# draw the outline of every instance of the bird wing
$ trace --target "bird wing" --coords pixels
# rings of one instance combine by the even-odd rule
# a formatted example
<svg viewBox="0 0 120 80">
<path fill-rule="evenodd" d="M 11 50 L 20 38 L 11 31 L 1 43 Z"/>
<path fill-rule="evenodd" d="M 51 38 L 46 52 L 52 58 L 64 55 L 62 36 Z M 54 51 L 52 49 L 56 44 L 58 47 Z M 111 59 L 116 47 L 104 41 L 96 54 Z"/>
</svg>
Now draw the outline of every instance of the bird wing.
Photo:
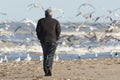
<svg viewBox="0 0 120 80">
<path fill-rule="evenodd" d="M 14 31 L 14 32 L 18 32 L 16 31 L 20 29 L 21 27 L 22 29 L 22 26 L 18 26 Z"/>
<path fill-rule="evenodd" d="M 98 21 L 100 18 L 101 17 L 97 17 L 94 22 Z"/>
<path fill-rule="evenodd" d="M 79 11 L 81 7 L 83 6 L 85 6 L 83 7 L 88 6 L 92 8 L 94 9 L 96 8 L 92 5 L 88 3 L 84 3 L 80 5 L 78 9 Z"/>
<path fill-rule="evenodd" d="M 7 13 L 0 12 L 1 15 L 7 15 Z"/>
<path fill-rule="evenodd" d="M 30 4 L 27 6 L 31 8 L 29 9 L 36 8 L 40 8 L 45 11 L 44 7 L 39 3 L 33 3 L 31 4 Z"/>
</svg>

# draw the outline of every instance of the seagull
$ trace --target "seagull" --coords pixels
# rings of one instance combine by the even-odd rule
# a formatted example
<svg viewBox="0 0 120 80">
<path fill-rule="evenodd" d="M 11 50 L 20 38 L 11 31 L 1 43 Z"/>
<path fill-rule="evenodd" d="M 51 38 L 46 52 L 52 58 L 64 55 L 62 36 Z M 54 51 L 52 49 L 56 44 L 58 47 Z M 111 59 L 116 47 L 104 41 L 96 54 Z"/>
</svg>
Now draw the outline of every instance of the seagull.
<svg viewBox="0 0 120 80">
<path fill-rule="evenodd" d="M 108 20 L 113 21 L 112 17 L 108 16 L 106 17 L 104 18 L 106 19 L 110 19 Z"/>
<path fill-rule="evenodd" d="M 96 8 L 92 5 L 88 3 L 84 3 L 80 5 L 78 9 L 79 11 L 81 8 L 82 7 L 88 6 L 94 9 Z"/>
<path fill-rule="evenodd" d="M 108 26 L 108 30 L 107 28 L 106 32 L 112 32 L 115 27 L 116 26 Z"/>
<path fill-rule="evenodd" d="M 65 18 L 64 13 L 64 11 L 62 9 L 58 8 L 50 8 L 53 12 L 54 14 L 55 11 L 59 11 L 62 15 L 61 15 L 55 18 Z"/>
<path fill-rule="evenodd" d="M 31 58 L 30 54 L 27 54 L 27 56 L 24 60 L 28 62 L 30 62 L 32 58 Z"/>
<path fill-rule="evenodd" d="M 1 58 L 0 61 L 0 63 L 3 63 L 3 58 Z"/>
<path fill-rule="evenodd" d="M 98 57 L 98 53 L 95 53 L 95 57 L 97 58 Z"/>
<path fill-rule="evenodd" d="M 53 12 L 54 11 L 58 11 L 63 14 L 64 14 L 64 11 L 62 9 L 58 8 L 51 8 Z"/>
<path fill-rule="evenodd" d="M 22 26 L 18 26 L 14 31 L 14 33 L 17 32 L 21 27 L 22 29 Z"/>
<path fill-rule="evenodd" d="M 39 3 L 33 3 L 31 4 L 30 4 L 27 6 L 31 8 L 29 9 L 36 8 L 40 8 L 44 11 L 45 11 L 44 7 Z"/>
<path fill-rule="evenodd" d="M 21 58 L 19 56 L 16 60 L 15 58 L 15 62 L 20 62 L 21 60 Z"/>
<path fill-rule="evenodd" d="M 61 45 L 64 46 L 66 45 L 66 42 L 64 40 Z"/>
<path fill-rule="evenodd" d="M 81 59 L 81 54 L 78 54 L 78 58 Z"/>
<path fill-rule="evenodd" d="M 58 61 L 59 60 L 59 56 L 57 54 L 54 58 L 54 61 Z"/>
<path fill-rule="evenodd" d="M 8 63 L 8 58 L 5 54 L 5 56 L 3 60 L 4 62 Z"/>
<path fill-rule="evenodd" d="M 117 52 L 114 54 L 117 59 L 119 56 Z"/>
<path fill-rule="evenodd" d="M 111 24 L 109 24 L 115 26 L 116 24 L 120 24 L 120 20 L 113 20 Z"/>
<path fill-rule="evenodd" d="M 98 29 L 92 26 L 89 26 L 90 31 L 93 31 Z"/>
<path fill-rule="evenodd" d="M 104 16 L 99 16 L 95 18 L 93 18 L 94 22 L 96 22 L 101 19 L 104 20 L 108 20 L 113 21 L 112 17 L 109 15 L 108 16 L 102 15 Z"/>
<path fill-rule="evenodd" d="M 78 12 L 76 15 L 76 17 L 81 15 L 82 13 L 83 12 Z"/>
<path fill-rule="evenodd" d="M 90 18 L 91 19 L 94 12 L 95 14 L 95 11 L 88 13 L 82 15 L 82 17 L 84 17 L 86 19 Z"/>
<path fill-rule="evenodd" d="M 40 61 L 43 61 L 43 56 L 40 56 Z"/>
<path fill-rule="evenodd" d="M 101 17 L 96 17 L 98 18 L 95 18 L 94 22 L 97 22 L 100 18 Z"/>
<path fill-rule="evenodd" d="M 79 31 L 81 26 L 79 26 L 74 30 L 78 32 Z"/>
<path fill-rule="evenodd" d="M 117 8 L 113 10 L 107 10 L 109 14 L 111 14 L 120 9 L 120 8 Z"/>
<path fill-rule="evenodd" d="M 22 20 L 24 21 L 23 22 L 28 26 L 31 24 L 36 28 L 37 24 L 36 22 L 30 19 L 26 18 Z"/>
<path fill-rule="evenodd" d="M 110 57 L 113 58 L 114 56 L 114 52 L 111 51 L 110 53 Z"/>
<path fill-rule="evenodd" d="M 7 15 L 7 13 L 0 12 L 1 15 Z"/>
</svg>

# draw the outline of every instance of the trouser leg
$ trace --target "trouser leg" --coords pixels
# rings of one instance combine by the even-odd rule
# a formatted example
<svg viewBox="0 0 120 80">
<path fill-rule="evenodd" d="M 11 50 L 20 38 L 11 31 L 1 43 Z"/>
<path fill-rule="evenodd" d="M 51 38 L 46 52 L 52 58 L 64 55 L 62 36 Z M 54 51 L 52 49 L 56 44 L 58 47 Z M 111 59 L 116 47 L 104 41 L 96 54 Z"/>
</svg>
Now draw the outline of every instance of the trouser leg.
<svg viewBox="0 0 120 80">
<path fill-rule="evenodd" d="M 56 47 L 57 45 L 53 43 L 45 43 L 47 44 L 42 44 L 43 52 L 44 58 L 43 62 L 43 66 L 45 74 L 50 74 L 48 73 L 52 74 L 51 73 L 53 62 L 54 56 L 56 49 Z"/>
<path fill-rule="evenodd" d="M 47 63 L 48 62 L 47 64 L 48 68 L 52 69 L 53 62 L 54 58 L 54 56 L 56 49 L 56 45 L 52 45 L 49 49 L 48 59 Z"/>
</svg>

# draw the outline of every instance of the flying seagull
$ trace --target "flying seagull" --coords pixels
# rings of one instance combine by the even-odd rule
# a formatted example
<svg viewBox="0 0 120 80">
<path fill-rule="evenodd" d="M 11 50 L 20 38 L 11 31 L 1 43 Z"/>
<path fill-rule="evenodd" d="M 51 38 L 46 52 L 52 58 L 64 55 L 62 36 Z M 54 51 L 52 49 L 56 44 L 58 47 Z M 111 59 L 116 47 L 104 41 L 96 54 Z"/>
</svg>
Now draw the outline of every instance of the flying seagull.
<svg viewBox="0 0 120 80">
<path fill-rule="evenodd" d="M 39 3 L 32 3 L 27 6 L 30 7 L 30 9 L 35 8 L 40 8 L 45 11 L 44 7 Z"/>
<path fill-rule="evenodd" d="M 53 12 L 54 13 L 56 11 L 60 12 L 61 15 L 56 17 L 57 18 L 65 18 L 64 13 L 64 11 L 62 9 L 58 8 L 50 8 Z"/>
<path fill-rule="evenodd" d="M 82 16 L 86 19 L 90 18 L 91 20 L 93 13 L 95 13 L 95 11 L 93 11 L 93 12 L 87 13 L 83 15 Z"/>
<path fill-rule="evenodd" d="M 7 15 L 7 13 L 0 12 L 1 15 Z"/>
<path fill-rule="evenodd" d="M 94 9 L 96 8 L 92 5 L 88 3 L 84 3 L 80 5 L 78 9 L 79 11 L 81 8 L 82 7 L 88 6 Z"/>
<path fill-rule="evenodd" d="M 120 10 L 120 8 L 117 8 L 113 10 L 107 10 L 109 14 L 110 14 L 118 10 Z"/>
</svg>

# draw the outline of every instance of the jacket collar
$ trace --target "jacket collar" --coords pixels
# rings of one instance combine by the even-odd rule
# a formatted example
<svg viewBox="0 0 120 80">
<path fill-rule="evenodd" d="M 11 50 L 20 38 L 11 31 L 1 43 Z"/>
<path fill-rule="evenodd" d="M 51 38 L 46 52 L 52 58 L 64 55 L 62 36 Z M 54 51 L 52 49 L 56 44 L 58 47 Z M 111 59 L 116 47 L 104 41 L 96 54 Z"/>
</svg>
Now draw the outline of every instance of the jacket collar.
<svg viewBox="0 0 120 80">
<path fill-rule="evenodd" d="M 46 15 L 45 18 L 52 18 L 52 16 L 48 15 Z"/>
</svg>

